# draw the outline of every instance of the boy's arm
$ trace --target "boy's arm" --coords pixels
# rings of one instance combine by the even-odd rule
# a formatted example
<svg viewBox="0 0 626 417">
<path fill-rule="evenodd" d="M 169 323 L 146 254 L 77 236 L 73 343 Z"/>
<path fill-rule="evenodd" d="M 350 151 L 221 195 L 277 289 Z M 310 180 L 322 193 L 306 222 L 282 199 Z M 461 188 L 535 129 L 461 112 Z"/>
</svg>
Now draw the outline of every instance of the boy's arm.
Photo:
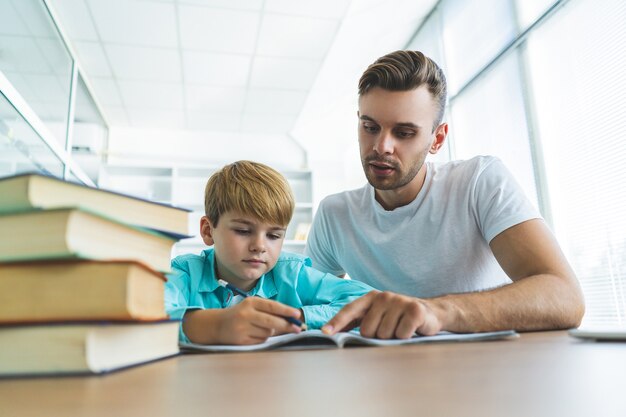
<svg viewBox="0 0 626 417">
<path fill-rule="evenodd" d="M 303 304 L 302 309 L 307 326 L 312 329 L 320 328 L 347 304 L 375 289 L 357 280 L 350 280 L 339 278 L 333 275 L 322 272 L 307 265 L 303 265 L 298 274 L 296 285 L 296 290 Z"/>
<path fill-rule="evenodd" d="M 263 343 L 268 337 L 279 334 L 299 332 L 300 328 L 287 322 L 284 317 L 299 318 L 300 310 L 285 305 L 278 302 L 257 297 L 248 297 L 235 306 L 223 309 L 211 309 L 191 310 L 186 312 L 183 322 L 183 330 L 191 342 L 202 344 L 230 344 L 245 345 Z"/>
<path fill-rule="evenodd" d="M 165 309 L 170 318 L 176 320 L 183 320 L 188 311 L 202 309 L 204 306 L 194 305 L 190 305 L 190 276 L 184 266 L 178 264 L 175 258 L 172 263 L 172 272 L 168 275 L 168 279 L 165 285 L 165 292 L 164 297 L 165 305 Z M 182 342 L 191 342 L 183 330 L 182 324 L 179 331 L 179 340 Z"/>
</svg>

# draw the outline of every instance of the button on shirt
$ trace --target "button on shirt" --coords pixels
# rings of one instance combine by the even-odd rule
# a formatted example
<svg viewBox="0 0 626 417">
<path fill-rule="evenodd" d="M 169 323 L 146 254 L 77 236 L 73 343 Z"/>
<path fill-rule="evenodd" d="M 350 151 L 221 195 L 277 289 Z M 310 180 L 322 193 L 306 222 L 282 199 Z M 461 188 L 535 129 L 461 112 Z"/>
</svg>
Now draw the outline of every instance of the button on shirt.
<svg viewBox="0 0 626 417">
<path fill-rule="evenodd" d="M 312 268 L 310 259 L 300 255 L 283 252 L 272 270 L 260 277 L 255 286 L 248 294 L 280 302 L 295 308 L 300 308 L 304 313 L 304 320 L 310 329 L 320 328 L 345 305 L 374 289 L 360 281 L 343 279 Z M 182 319 L 187 310 L 218 308 L 226 308 L 233 305 L 233 296 L 229 289 L 219 286 L 215 272 L 215 256 L 213 248 L 205 249 L 200 255 L 187 254 L 179 256 L 172 260 L 172 273 L 168 275 L 168 281 L 165 286 L 165 309 L 172 319 Z M 182 330 L 181 324 L 180 335 L 180 342 L 190 342 Z"/>
</svg>

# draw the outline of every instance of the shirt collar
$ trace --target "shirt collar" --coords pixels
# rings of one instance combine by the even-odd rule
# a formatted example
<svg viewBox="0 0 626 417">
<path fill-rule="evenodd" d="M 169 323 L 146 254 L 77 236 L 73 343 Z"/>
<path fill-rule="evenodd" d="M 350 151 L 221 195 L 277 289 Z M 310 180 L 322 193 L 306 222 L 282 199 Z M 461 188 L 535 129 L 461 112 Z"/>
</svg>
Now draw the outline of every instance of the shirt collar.
<svg viewBox="0 0 626 417">
<path fill-rule="evenodd" d="M 200 292 L 207 292 L 211 293 L 215 292 L 218 288 L 222 288 L 217 281 L 217 277 L 215 273 L 215 255 L 214 250 L 211 248 L 203 251 L 203 255 L 205 259 L 203 267 L 202 280 L 199 285 L 198 290 Z M 248 294 L 252 296 L 258 296 L 262 298 L 270 299 L 278 293 L 275 283 L 272 271 L 269 272 L 261 276 L 254 287 Z"/>
</svg>

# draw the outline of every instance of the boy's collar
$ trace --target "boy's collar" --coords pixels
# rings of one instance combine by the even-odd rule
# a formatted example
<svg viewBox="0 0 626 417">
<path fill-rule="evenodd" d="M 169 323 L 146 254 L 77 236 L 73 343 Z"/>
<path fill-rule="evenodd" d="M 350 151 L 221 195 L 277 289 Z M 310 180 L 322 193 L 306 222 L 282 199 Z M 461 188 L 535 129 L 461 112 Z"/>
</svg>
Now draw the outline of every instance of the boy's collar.
<svg viewBox="0 0 626 417">
<path fill-rule="evenodd" d="M 198 290 L 200 292 L 207 292 L 211 293 L 215 292 L 217 288 L 223 288 L 218 284 L 216 275 L 214 272 L 215 254 L 213 249 L 210 248 L 202 252 L 205 257 L 204 268 L 201 281 Z M 269 299 L 275 296 L 278 292 L 274 281 L 273 272 L 271 270 L 266 274 L 262 275 L 256 283 L 255 287 L 248 293 L 251 296 L 260 296 L 258 297 Z"/>
</svg>

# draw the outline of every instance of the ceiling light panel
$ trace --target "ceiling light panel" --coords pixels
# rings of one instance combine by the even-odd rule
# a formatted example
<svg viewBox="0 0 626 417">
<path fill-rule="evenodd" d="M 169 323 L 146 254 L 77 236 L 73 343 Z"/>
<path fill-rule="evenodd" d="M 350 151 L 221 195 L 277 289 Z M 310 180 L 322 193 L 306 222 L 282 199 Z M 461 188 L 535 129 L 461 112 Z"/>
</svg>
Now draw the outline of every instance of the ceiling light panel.
<svg viewBox="0 0 626 417">
<path fill-rule="evenodd" d="M 273 133 L 282 134 L 291 131 L 297 119 L 297 115 L 264 114 L 245 113 L 242 118 L 241 130 L 244 132 L 257 133 Z"/>
<path fill-rule="evenodd" d="M 244 55 L 221 54 L 193 51 L 183 51 L 183 65 L 185 82 L 192 84 L 201 84 L 231 86 L 246 86 L 249 75 L 251 63 L 251 57 Z"/>
<path fill-rule="evenodd" d="M 99 37 L 95 29 L 91 15 L 84 1 L 85 0 L 50 0 L 53 8 L 58 14 L 61 21 L 62 21 L 64 30 L 71 40 L 98 41 Z"/>
<path fill-rule="evenodd" d="M 337 31 L 338 21 L 314 18 L 299 17 L 274 14 L 268 14 L 264 17 L 259 37 L 257 52 L 260 55 L 284 57 L 301 57 L 323 59 Z"/>
<path fill-rule="evenodd" d="M 264 9 L 265 11 L 291 15 L 337 19 L 341 19 L 345 14 L 347 9 L 350 4 L 351 0 L 325 0 L 305 1 L 283 0 L 267 0 Z"/>
<path fill-rule="evenodd" d="M 110 123 L 115 126 L 128 126 L 129 122 L 126 111 L 125 107 L 108 106 L 104 106 L 103 110 L 109 122 Z"/>
<path fill-rule="evenodd" d="M 105 49 L 112 67 L 113 72 L 117 78 L 124 79 L 149 80 L 159 81 L 178 82 L 182 80 L 181 75 L 180 60 L 178 51 L 174 49 L 151 48 L 106 44 Z"/>
<path fill-rule="evenodd" d="M 263 5 L 263 0 L 239 0 L 235 1 L 231 0 L 178 0 L 179 4 L 184 4 L 205 6 L 209 7 L 230 9 L 247 10 L 257 11 L 262 9 Z"/>
<path fill-rule="evenodd" d="M 295 91 L 268 89 L 251 89 L 248 93 L 245 110 L 252 113 L 268 113 L 268 112 L 280 114 L 298 114 L 303 106 L 307 96 L 307 92 L 303 91 Z"/>
<path fill-rule="evenodd" d="M 174 47 L 178 46 L 175 5 L 166 3 L 142 0 L 88 0 L 88 4 L 91 9 L 95 24 L 102 41 L 145 46 Z"/>
<path fill-rule="evenodd" d="M 309 89 L 312 85 L 319 69 L 320 61 L 303 59 L 279 58 L 257 56 L 254 60 L 252 68 L 251 80 L 250 87 L 267 88 L 288 89 L 304 91 Z"/>
<path fill-rule="evenodd" d="M 95 96 L 98 98 L 99 103 L 105 106 L 122 106 L 122 101 L 118 89 L 116 82 L 112 79 L 108 78 L 103 78 L 91 77 L 91 85 L 94 91 Z"/>
<path fill-rule="evenodd" d="M 124 104 L 129 107 L 141 107 L 159 109 L 165 109 L 182 110 L 183 106 L 183 93 L 181 84 L 134 81 L 118 81 L 118 83 Z"/>
<path fill-rule="evenodd" d="M 74 48 L 80 62 L 84 71 L 92 77 L 111 77 L 112 73 L 106 56 L 101 44 L 97 42 L 90 42 L 78 41 L 73 43 Z"/>
<path fill-rule="evenodd" d="M 185 89 L 187 104 L 187 109 L 194 110 L 198 110 L 224 112 L 239 112 L 243 110 L 247 91 L 243 88 L 231 87 L 217 87 L 198 85 L 186 85 Z"/>
<path fill-rule="evenodd" d="M 184 114 L 182 110 L 147 109 L 142 107 L 143 108 L 128 108 L 127 112 L 129 116 L 131 126 L 142 127 L 149 126 L 157 128 L 174 129 L 180 129 L 184 128 Z"/>
<path fill-rule="evenodd" d="M 252 54 L 255 48 L 258 27 L 260 19 L 260 14 L 256 12 L 179 5 L 179 15 L 182 49 L 206 50 L 216 52 L 225 52 L 237 54 Z"/>
<path fill-rule="evenodd" d="M 214 112 L 209 111 L 187 110 L 187 129 L 216 131 L 231 132 L 240 130 L 241 113 L 237 112 L 232 113 Z"/>
</svg>

